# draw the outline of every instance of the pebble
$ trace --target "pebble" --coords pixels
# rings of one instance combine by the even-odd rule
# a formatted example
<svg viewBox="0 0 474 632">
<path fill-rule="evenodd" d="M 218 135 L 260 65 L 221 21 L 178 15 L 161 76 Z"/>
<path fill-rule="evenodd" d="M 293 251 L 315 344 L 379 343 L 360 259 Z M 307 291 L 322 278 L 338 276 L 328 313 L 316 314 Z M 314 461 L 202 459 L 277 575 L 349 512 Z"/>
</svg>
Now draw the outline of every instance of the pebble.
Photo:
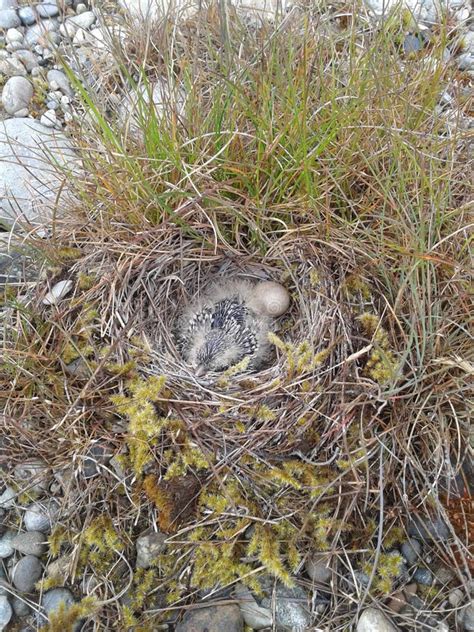
<svg viewBox="0 0 474 632">
<path fill-rule="evenodd" d="M 69 589 L 62 587 L 55 588 L 48 591 L 43 595 L 42 604 L 41 604 L 47 617 L 60 609 L 62 603 L 67 608 L 75 603 L 75 598 Z M 82 629 L 82 623 L 79 621 L 69 629 L 76 631 Z M 44 615 L 40 615 L 38 618 L 40 623 L 43 624 L 45 619 Z"/>
<path fill-rule="evenodd" d="M 387 605 L 387 606 L 392 612 L 399 613 L 406 604 L 406 600 L 404 595 L 402 591 L 398 592 L 394 592 L 392 596 Z"/>
<path fill-rule="evenodd" d="M 25 617 L 29 615 L 31 611 L 31 609 L 27 602 L 23 599 L 19 597 L 15 596 L 12 600 L 12 605 L 14 613 L 18 617 Z"/>
<path fill-rule="evenodd" d="M 450 583 L 455 575 L 453 571 L 448 567 L 443 564 L 439 563 L 434 566 L 432 571 L 434 578 L 435 583 L 442 585 L 446 585 Z"/>
<path fill-rule="evenodd" d="M 419 35 L 413 34 L 409 34 L 405 36 L 403 43 L 403 51 L 408 54 L 414 53 L 420 51 L 424 46 L 424 41 Z"/>
<path fill-rule="evenodd" d="M 449 593 L 448 600 L 450 604 L 453 608 L 458 608 L 461 604 L 464 599 L 464 594 L 462 590 L 458 588 L 456 588 Z"/>
<path fill-rule="evenodd" d="M 55 501 L 51 500 L 45 503 L 35 502 L 29 505 L 25 513 L 24 520 L 24 524 L 27 531 L 40 531 L 44 533 L 49 532 L 59 512 L 58 504 Z"/>
<path fill-rule="evenodd" d="M 10 43 L 15 42 L 21 42 L 23 39 L 23 35 L 18 29 L 14 28 L 9 28 L 11 29 L 8 29 L 5 37 L 6 41 Z"/>
<path fill-rule="evenodd" d="M 431 519 L 427 517 L 423 518 L 416 516 L 408 523 L 408 535 L 427 541 L 444 541 L 450 538 L 451 535 L 448 527 L 441 517 Z"/>
<path fill-rule="evenodd" d="M 136 549 L 137 553 L 136 564 L 137 568 L 141 568 L 148 569 L 156 558 L 166 547 L 166 535 L 159 533 L 148 533 L 150 534 L 145 534 L 138 537 L 136 543 Z"/>
<path fill-rule="evenodd" d="M 332 570 L 329 566 L 330 558 L 327 553 L 319 553 L 319 552 L 307 557 L 305 564 L 305 569 L 310 578 L 317 583 L 328 583 L 332 575 Z"/>
<path fill-rule="evenodd" d="M 0 632 L 6 629 L 6 627 L 9 623 L 13 615 L 13 611 L 7 596 L 3 595 L 0 598 Z"/>
<path fill-rule="evenodd" d="M 54 128 L 57 124 L 57 119 L 56 114 L 54 109 L 50 109 L 52 110 L 47 110 L 40 118 L 40 123 L 46 127 L 50 128 Z"/>
<path fill-rule="evenodd" d="M 0 11 L 2 11 L 6 9 L 15 9 L 17 6 L 17 0 L 0 0 Z"/>
<path fill-rule="evenodd" d="M 16 534 L 13 531 L 7 530 L 0 539 L 0 559 L 5 559 L 11 556 L 14 552 L 14 548 L 12 542 Z"/>
<path fill-rule="evenodd" d="M 293 588 L 289 588 L 279 583 L 270 578 L 267 579 L 263 578 L 261 583 L 264 590 L 268 596 L 264 597 L 261 601 L 261 606 L 275 612 L 275 622 L 277 627 L 300 628 L 304 629 L 310 626 L 311 622 L 310 610 L 308 606 L 309 598 L 306 592 L 299 585 Z"/>
<path fill-rule="evenodd" d="M 16 118 L 24 118 L 28 116 L 29 112 L 28 108 L 23 108 L 14 113 L 13 117 Z"/>
<path fill-rule="evenodd" d="M 0 509 L 9 509 L 15 507 L 15 501 L 17 494 L 11 486 L 6 486 L 5 490 L 0 496 Z"/>
<path fill-rule="evenodd" d="M 96 15 L 91 11 L 85 11 L 80 14 L 70 18 L 67 21 L 68 23 L 73 24 L 76 28 L 80 28 L 87 29 L 96 21 Z"/>
<path fill-rule="evenodd" d="M 19 60 L 25 67 L 27 71 L 32 73 L 33 69 L 39 67 L 39 64 L 36 56 L 29 50 L 25 49 L 21 49 L 14 53 L 13 57 Z"/>
<path fill-rule="evenodd" d="M 73 284 L 72 280 L 62 280 L 55 284 L 51 289 L 45 296 L 42 301 L 44 305 L 51 305 L 56 304 L 69 293 L 72 288 Z"/>
<path fill-rule="evenodd" d="M 52 473 L 46 462 L 41 459 L 31 459 L 15 466 L 14 471 L 14 476 L 19 485 L 28 489 L 28 490 L 38 494 L 48 489 L 50 483 L 52 478 Z"/>
<path fill-rule="evenodd" d="M 58 109 L 59 105 L 59 104 L 56 100 L 52 99 L 46 102 L 46 106 L 48 109 L 49 110 L 54 110 Z"/>
<path fill-rule="evenodd" d="M 392 624 L 382 612 L 374 608 L 368 608 L 362 612 L 362 613 L 357 624 L 356 632 L 397 632 L 397 628 Z"/>
<path fill-rule="evenodd" d="M 48 19 L 40 22 L 29 27 L 26 32 L 24 40 L 27 45 L 31 47 L 48 38 L 51 33 L 57 31 L 59 27 L 59 22 L 55 19 Z"/>
<path fill-rule="evenodd" d="M 78 28 L 73 38 L 73 45 L 78 46 L 80 46 L 85 43 L 88 38 L 88 33 L 85 29 L 81 28 Z"/>
<path fill-rule="evenodd" d="M 26 77 L 27 73 L 26 69 L 23 65 L 20 60 L 15 57 L 9 57 L 6 59 L 0 59 L 0 75 L 4 75 L 6 77 Z"/>
<path fill-rule="evenodd" d="M 85 4 L 81 3 L 79 3 L 76 7 L 76 14 L 79 15 L 84 13 L 87 11 L 87 7 Z"/>
<path fill-rule="evenodd" d="M 12 545 L 14 549 L 25 555 L 33 555 L 37 557 L 41 557 L 46 552 L 47 548 L 46 538 L 44 534 L 38 531 L 30 531 L 28 532 L 22 533 L 15 536 L 12 541 Z"/>
<path fill-rule="evenodd" d="M 242 615 L 238 606 L 234 604 L 214 606 L 187 611 L 182 621 L 175 628 L 176 632 L 221 632 L 224 630 L 227 632 L 243 632 L 244 627 Z"/>
<path fill-rule="evenodd" d="M 49 86 L 52 90 L 59 90 L 66 95 L 73 96 L 74 93 L 72 89 L 69 81 L 66 75 L 61 70 L 52 69 L 47 72 L 47 79 Z"/>
<path fill-rule="evenodd" d="M 0 28 L 7 29 L 14 28 L 20 26 L 21 22 L 19 17 L 14 9 L 5 9 L 0 11 Z"/>
<path fill-rule="evenodd" d="M 419 540 L 416 540 L 415 538 L 411 538 L 402 544 L 401 549 L 401 553 L 404 558 L 409 565 L 415 564 L 420 555 L 422 551 L 422 546 Z"/>
<path fill-rule="evenodd" d="M 474 69 L 474 51 L 472 50 L 462 54 L 458 57 L 457 61 L 459 69 L 463 71 L 466 71 Z"/>
<path fill-rule="evenodd" d="M 49 1 L 37 4 L 36 8 L 38 13 L 40 17 L 45 18 L 54 17 L 59 14 L 59 9 L 57 5 L 49 0 Z"/>
<path fill-rule="evenodd" d="M 470 601 L 472 602 L 466 606 L 459 614 L 459 619 L 463 628 L 467 632 L 474 632 L 474 601 Z"/>
<path fill-rule="evenodd" d="M 429 586 L 431 586 L 434 582 L 433 574 L 429 569 L 425 568 L 417 568 L 413 575 L 413 580 L 419 584 Z"/>
<path fill-rule="evenodd" d="M 35 11 L 29 6 L 24 6 L 26 7 L 22 7 L 18 10 L 18 14 L 21 21 L 25 26 L 29 26 L 34 24 L 37 20 L 37 16 Z"/>
<path fill-rule="evenodd" d="M 32 555 L 27 555 L 19 560 L 13 569 L 12 574 L 12 581 L 14 585 L 18 590 L 29 593 L 33 591 L 36 583 L 40 578 L 42 574 L 42 565 L 36 556 Z"/>
<path fill-rule="evenodd" d="M 242 584 L 238 583 L 235 587 L 234 592 L 234 596 L 239 602 L 240 610 L 242 614 L 245 624 L 252 629 L 257 630 L 264 628 L 270 628 L 273 623 L 272 611 L 259 605 L 248 588 Z"/>
</svg>

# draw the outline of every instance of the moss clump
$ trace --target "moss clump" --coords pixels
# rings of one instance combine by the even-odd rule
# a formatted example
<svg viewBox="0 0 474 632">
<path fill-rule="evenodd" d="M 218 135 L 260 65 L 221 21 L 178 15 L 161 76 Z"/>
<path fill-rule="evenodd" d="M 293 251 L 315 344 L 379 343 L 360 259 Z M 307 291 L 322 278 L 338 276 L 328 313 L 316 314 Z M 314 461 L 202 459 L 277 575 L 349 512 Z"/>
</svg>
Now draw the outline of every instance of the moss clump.
<svg viewBox="0 0 474 632">
<path fill-rule="evenodd" d="M 400 575 L 403 567 L 404 559 L 399 553 L 381 553 L 378 559 L 374 579 L 372 586 L 373 590 L 385 595 L 389 594 L 393 589 L 394 582 Z M 362 567 L 363 572 L 370 576 L 371 576 L 373 568 L 373 563 L 368 561 Z"/>
<path fill-rule="evenodd" d="M 365 335 L 371 338 L 373 348 L 366 363 L 365 370 L 366 374 L 378 383 L 385 384 L 394 378 L 398 369 L 398 364 L 391 348 L 387 332 L 381 325 L 378 316 L 367 312 L 360 315 L 358 319 Z"/>
</svg>

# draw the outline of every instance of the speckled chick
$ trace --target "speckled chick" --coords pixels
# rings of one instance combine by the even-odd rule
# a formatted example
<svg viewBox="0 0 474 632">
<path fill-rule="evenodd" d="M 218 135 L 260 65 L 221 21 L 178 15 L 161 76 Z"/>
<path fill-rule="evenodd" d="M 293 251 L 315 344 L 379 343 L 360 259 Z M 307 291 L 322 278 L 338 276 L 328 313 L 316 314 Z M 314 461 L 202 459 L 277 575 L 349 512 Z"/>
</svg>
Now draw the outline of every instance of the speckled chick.
<svg viewBox="0 0 474 632">
<path fill-rule="evenodd" d="M 290 298 L 286 289 L 278 283 L 268 281 L 255 283 L 244 280 L 231 280 L 215 284 L 186 308 L 178 321 L 176 331 L 178 346 L 185 361 L 195 370 L 195 374 L 199 377 L 209 372 L 220 372 L 242 361 L 246 356 L 250 356 L 249 369 L 258 370 L 268 361 L 271 349 L 267 334 L 272 330 L 275 319 L 285 313 L 290 303 Z"/>
</svg>

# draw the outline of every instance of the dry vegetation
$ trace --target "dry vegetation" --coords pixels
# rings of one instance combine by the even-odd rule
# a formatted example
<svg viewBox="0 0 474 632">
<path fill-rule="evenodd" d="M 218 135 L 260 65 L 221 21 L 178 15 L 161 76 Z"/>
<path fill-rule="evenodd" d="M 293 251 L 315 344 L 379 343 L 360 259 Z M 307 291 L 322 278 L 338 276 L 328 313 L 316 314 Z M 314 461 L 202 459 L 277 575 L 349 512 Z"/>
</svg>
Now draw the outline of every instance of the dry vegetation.
<svg viewBox="0 0 474 632">
<path fill-rule="evenodd" d="M 146 98 L 137 97 L 139 114 L 125 126 L 104 96 L 81 92 L 88 116 L 76 131 L 85 166 L 83 179 L 74 183 L 78 202 L 55 224 L 51 240 L 30 239 L 48 261 L 48 278 L 33 291 L 9 288 L 3 302 L 8 307 L 1 389 L 6 427 L 4 447 L 9 467 L 33 456 L 43 459 L 62 478 L 60 518 L 51 536 L 51 556 L 70 555 L 67 575 L 46 580 L 42 588 L 64 583 L 80 592 L 94 585 L 95 606 L 87 605 L 97 629 L 152 629 L 202 598 L 202 590 L 230 586 L 238 580 L 257 590 L 263 571 L 287 584 L 310 583 L 303 570 L 304 560 L 313 551 L 331 551 L 334 569 L 330 609 L 315 619 L 321 629 L 346 630 L 363 603 L 384 603 L 397 586 L 398 561 L 386 554 L 405 537 L 409 516 L 442 516 L 452 533 L 446 542 L 432 544 L 435 556 L 457 570 L 457 585 L 465 582 L 472 515 L 467 484 L 464 499 L 458 497 L 469 445 L 469 381 L 473 373 L 473 348 L 468 333 L 471 306 L 468 216 L 471 199 L 468 141 L 461 115 L 451 124 L 434 108 L 446 86 L 462 88 L 465 77 L 440 59 L 451 25 L 442 25 L 427 50 L 415 57 L 403 56 L 400 45 L 405 15 L 375 27 L 343 5 L 318 15 L 297 11 L 276 24 L 256 27 L 211 8 L 177 28 L 170 16 L 133 37 L 105 84 L 151 90 L 147 77 L 163 79 L 168 95 L 162 109 L 148 106 Z M 292 294 L 292 307 L 274 338 L 275 362 L 259 374 L 231 371 L 210 381 L 198 381 L 178 356 L 172 336 L 173 323 L 182 303 L 215 276 L 235 273 L 282 281 Z M 169 534 L 168 547 L 150 570 L 134 570 L 134 540 L 149 526 Z M 117 456 L 92 479 L 83 477 L 84 459 L 94 444 Z M 49 287 L 65 277 L 74 281 L 74 292 L 54 307 L 40 301 Z M 346 578 L 362 567 L 369 571 L 370 587 L 353 589 Z M 444 591 L 432 587 L 425 597 L 434 612 Z M 21 490 L 24 504 L 35 495 L 27 488 Z M 127 606 L 118 598 L 129 588 Z"/>
</svg>

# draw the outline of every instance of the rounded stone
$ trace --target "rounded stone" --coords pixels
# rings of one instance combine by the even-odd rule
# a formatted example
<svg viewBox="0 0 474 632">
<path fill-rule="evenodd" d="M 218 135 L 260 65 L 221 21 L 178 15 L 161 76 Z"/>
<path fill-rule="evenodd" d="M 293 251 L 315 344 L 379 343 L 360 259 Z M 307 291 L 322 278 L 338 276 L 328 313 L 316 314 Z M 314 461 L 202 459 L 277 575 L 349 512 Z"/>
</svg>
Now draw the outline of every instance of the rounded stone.
<svg viewBox="0 0 474 632">
<path fill-rule="evenodd" d="M 42 125 L 49 128 L 53 128 L 56 126 L 57 122 L 57 118 L 54 109 L 52 109 L 47 111 L 41 116 L 40 121 Z"/>
<path fill-rule="evenodd" d="M 18 29 L 14 28 L 11 28 L 7 30 L 7 32 L 5 38 L 8 43 L 17 42 L 21 42 L 23 39 L 23 35 Z"/>
<path fill-rule="evenodd" d="M 46 538 L 43 533 L 36 531 L 31 531 L 22 533 L 15 536 L 12 541 L 14 549 L 25 555 L 33 555 L 37 557 L 41 557 L 46 552 L 47 548 Z"/>
<path fill-rule="evenodd" d="M 59 14 L 59 8 L 54 2 L 48 1 L 47 2 L 43 2 L 37 5 L 36 9 L 40 17 L 45 18 L 54 17 Z"/>
<path fill-rule="evenodd" d="M 12 600 L 12 605 L 14 613 L 18 617 L 25 617 L 29 615 L 31 611 L 31 609 L 24 599 L 15 596 Z"/>
<path fill-rule="evenodd" d="M 27 75 L 27 71 L 20 60 L 17 58 L 12 56 L 2 60 L 0 60 L 0 73 L 7 77 L 23 77 Z"/>
<path fill-rule="evenodd" d="M 425 541 L 444 541 L 450 538 L 450 531 L 444 520 L 440 517 L 431 518 L 418 516 L 415 516 L 410 522 L 408 526 L 408 534 Z"/>
<path fill-rule="evenodd" d="M 429 586 L 433 585 L 434 579 L 433 574 L 429 569 L 423 568 L 417 568 L 413 575 L 413 580 L 419 584 Z"/>
<path fill-rule="evenodd" d="M 305 563 L 305 569 L 311 579 L 317 583 L 327 583 L 331 579 L 332 571 L 329 565 L 330 557 L 325 553 L 315 553 L 308 557 Z"/>
<path fill-rule="evenodd" d="M 21 49 L 14 53 L 14 58 L 18 59 L 25 67 L 28 72 L 32 72 L 34 68 L 39 67 L 38 61 L 35 55 L 29 50 L 25 49 Z"/>
<path fill-rule="evenodd" d="M 37 20 L 37 16 L 35 12 L 32 8 L 28 6 L 23 6 L 18 11 L 18 15 L 21 21 L 25 26 L 29 26 L 34 24 Z"/>
<path fill-rule="evenodd" d="M 411 565 L 415 564 L 419 557 L 422 551 L 422 546 L 420 542 L 414 538 L 410 538 L 410 539 L 402 544 L 401 549 L 401 553 L 407 563 Z"/>
<path fill-rule="evenodd" d="M 0 598 L 0 631 L 5 630 L 13 615 L 13 610 L 10 604 L 7 596 L 3 595 Z"/>
<path fill-rule="evenodd" d="M 459 614 L 459 619 L 463 628 L 464 632 L 474 632 L 474 601 L 470 601 L 472 602 L 466 606 Z"/>
<path fill-rule="evenodd" d="M 14 552 L 13 540 L 16 534 L 13 531 L 7 530 L 0 539 L 0 559 L 5 559 L 10 557 Z"/>
<path fill-rule="evenodd" d="M 17 494 L 13 488 L 7 485 L 3 492 L 0 496 L 0 509 L 9 509 L 14 507 Z"/>
<path fill-rule="evenodd" d="M 17 8 L 18 2 L 17 4 L 17 0 L 0 0 L 0 11 L 2 11 L 6 9 L 13 9 Z"/>
<path fill-rule="evenodd" d="M 234 590 L 235 597 L 239 602 L 239 606 L 246 625 L 255 630 L 259 630 L 263 628 L 270 628 L 273 623 L 272 611 L 259 605 L 248 588 L 242 584 L 237 583 Z"/>
<path fill-rule="evenodd" d="M 239 607 L 234 604 L 229 605 L 213 606 L 188 611 L 181 622 L 176 627 L 176 632 L 221 632 L 224 630 L 227 632 L 243 632 L 244 628 L 244 622 Z"/>
<path fill-rule="evenodd" d="M 75 601 L 74 597 L 71 592 L 71 591 L 66 588 L 55 588 L 45 593 L 43 597 L 42 605 L 45 611 L 48 615 L 58 610 L 62 602 L 67 606 L 71 606 Z"/>
<path fill-rule="evenodd" d="M 362 613 L 357 624 L 356 632 L 397 632 L 397 629 L 382 612 L 374 608 L 368 608 L 362 612 Z"/>
<path fill-rule="evenodd" d="M 159 533 L 151 533 L 149 534 L 141 535 L 136 542 L 137 557 L 136 562 L 136 566 L 139 568 L 149 568 L 158 555 L 166 548 L 166 535 Z"/>
<path fill-rule="evenodd" d="M 29 505 L 25 513 L 24 520 L 24 524 L 27 531 L 39 531 L 45 533 L 49 532 L 59 512 L 59 508 L 56 502 L 52 501 L 45 503 L 35 502 Z"/>
<path fill-rule="evenodd" d="M 54 18 L 52 19 L 47 19 L 31 26 L 27 29 L 24 40 L 28 46 L 32 47 L 41 42 L 48 41 L 50 34 L 58 30 L 59 26 L 59 22 Z"/>
<path fill-rule="evenodd" d="M 33 591 L 36 583 L 40 578 L 42 574 L 42 565 L 36 556 L 32 555 L 27 555 L 19 560 L 13 569 L 12 574 L 12 581 L 14 585 L 18 590 L 29 593 Z"/>
<path fill-rule="evenodd" d="M 0 28 L 7 29 L 14 28 L 20 26 L 21 22 L 19 16 L 18 18 L 17 12 L 13 9 L 5 9 L 0 11 Z"/>
<path fill-rule="evenodd" d="M 6 82 L 2 92 L 2 103 L 6 112 L 10 114 L 14 114 L 20 110 L 28 107 L 33 96 L 33 87 L 30 81 L 23 77 L 15 76 L 17 77 L 12 77 Z"/>
<path fill-rule="evenodd" d="M 59 70 L 53 69 L 47 72 L 47 79 L 49 86 L 52 90 L 59 90 L 66 95 L 71 96 L 74 94 L 69 81 L 65 73 Z"/>
</svg>

